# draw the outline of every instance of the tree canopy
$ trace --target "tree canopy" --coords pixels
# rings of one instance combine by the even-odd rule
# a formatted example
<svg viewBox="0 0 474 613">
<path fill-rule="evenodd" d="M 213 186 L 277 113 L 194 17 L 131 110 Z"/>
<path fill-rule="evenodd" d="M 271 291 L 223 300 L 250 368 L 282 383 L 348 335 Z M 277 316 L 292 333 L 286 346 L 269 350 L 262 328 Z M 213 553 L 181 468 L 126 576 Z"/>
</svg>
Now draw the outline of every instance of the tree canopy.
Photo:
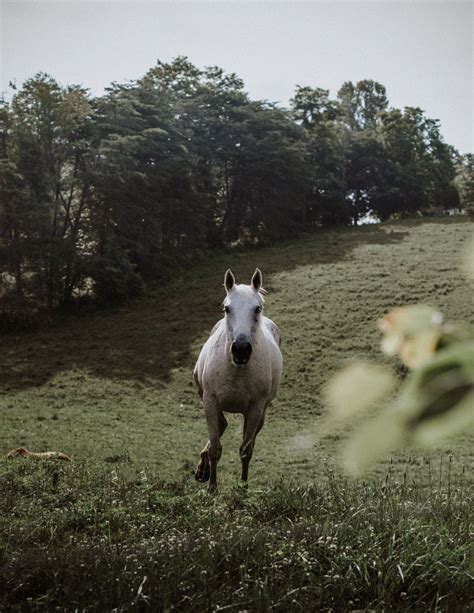
<svg viewBox="0 0 474 613">
<path fill-rule="evenodd" d="M 372 80 L 343 84 L 334 100 L 323 87 L 297 86 L 289 108 L 248 97 L 241 79 L 216 67 L 199 69 L 186 58 L 179 57 L 169 63 L 159 62 L 137 81 L 112 84 L 101 97 L 93 97 L 81 86 L 61 86 L 49 75 L 38 73 L 0 105 L 0 297 L 33 302 L 48 310 L 84 296 L 106 301 L 120 300 L 141 290 L 149 280 L 164 280 L 210 249 L 247 243 L 262 245 L 330 224 L 354 224 L 367 215 L 379 219 L 472 206 L 473 156 L 460 157 L 442 138 L 438 121 L 429 119 L 420 108 L 390 109 L 385 86 Z"/>
</svg>

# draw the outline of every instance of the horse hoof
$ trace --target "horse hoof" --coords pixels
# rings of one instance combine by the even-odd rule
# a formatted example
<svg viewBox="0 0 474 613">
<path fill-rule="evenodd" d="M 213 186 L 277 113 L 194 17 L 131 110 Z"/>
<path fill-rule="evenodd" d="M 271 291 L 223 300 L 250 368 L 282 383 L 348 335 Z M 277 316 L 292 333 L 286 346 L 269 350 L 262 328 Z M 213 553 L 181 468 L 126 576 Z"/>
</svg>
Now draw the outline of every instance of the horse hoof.
<svg viewBox="0 0 474 613">
<path fill-rule="evenodd" d="M 207 452 L 201 452 L 201 459 L 198 465 L 194 475 L 196 480 L 201 483 L 204 483 L 208 481 L 210 477 L 210 471 L 209 458 Z"/>
<path fill-rule="evenodd" d="M 194 475 L 196 481 L 201 482 L 199 483 L 204 483 L 208 481 L 210 477 L 210 471 L 204 471 L 197 469 Z"/>
</svg>

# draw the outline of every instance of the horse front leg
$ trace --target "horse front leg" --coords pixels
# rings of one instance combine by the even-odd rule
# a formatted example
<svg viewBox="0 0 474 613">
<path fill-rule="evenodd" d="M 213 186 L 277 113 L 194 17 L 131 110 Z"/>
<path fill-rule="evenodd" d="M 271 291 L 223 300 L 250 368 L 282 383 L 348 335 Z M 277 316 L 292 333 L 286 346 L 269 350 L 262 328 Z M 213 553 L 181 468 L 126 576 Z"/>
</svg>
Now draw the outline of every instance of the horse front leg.
<svg viewBox="0 0 474 613">
<path fill-rule="evenodd" d="M 242 464 L 241 480 L 247 483 L 248 479 L 248 471 L 249 465 L 253 452 L 256 436 L 264 425 L 265 417 L 265 406 L 252 408 L 249 413 L 245 415 L 244 419 L 243 440 L 240 450 L 241 466 Z"/>
<path fill-rule="evenodd" d="M 220 430 L 219 425 L 221 413 L 214 404 L 205 406 L 205 411 L 209 435 L 209 463 L 210 467 L 208 491 L 211 493 L 217 492 L 217 465 L 222 453 L 222 446 L 220 442 Z"/>
<path fill-rule="evenodd" d="M 208 481 L 210 477 L 210 461 L 209 454 L 210 444 L 210 440 L 208 440 L 200 455 L 201 457 L 200 461 L 196 469 L 195 474 L 195 479 L 199 482 L 204 483 Z M 219 439 L 223 434 L 228 424 L 223 414 L 219 412 L 218 417 L 218 429 Z"/>
</svg>

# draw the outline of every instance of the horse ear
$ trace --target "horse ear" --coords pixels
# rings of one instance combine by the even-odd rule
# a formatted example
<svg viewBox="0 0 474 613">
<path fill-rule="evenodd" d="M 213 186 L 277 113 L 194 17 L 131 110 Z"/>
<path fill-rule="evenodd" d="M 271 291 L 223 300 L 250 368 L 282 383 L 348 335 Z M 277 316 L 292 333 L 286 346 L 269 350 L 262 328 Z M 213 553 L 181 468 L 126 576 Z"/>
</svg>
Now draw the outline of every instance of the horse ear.
<svg viewBox="0 0 474 613">
<path fill-rule="evenodd" d="M 227 292 L 228 292 L 232 289 L 235 284 L 235 279 L 231 270 L 229 269 L 228 269 L 225 274 L 224 281 L 224 286 Z"/>
<path fill-rule="evenodd" d="M 261 288 L 262 284 L 262 274 L 259 268 L 256 268 L 251 280 L 251 285 L 254 290 L 258 292 Z"/>
</svg>

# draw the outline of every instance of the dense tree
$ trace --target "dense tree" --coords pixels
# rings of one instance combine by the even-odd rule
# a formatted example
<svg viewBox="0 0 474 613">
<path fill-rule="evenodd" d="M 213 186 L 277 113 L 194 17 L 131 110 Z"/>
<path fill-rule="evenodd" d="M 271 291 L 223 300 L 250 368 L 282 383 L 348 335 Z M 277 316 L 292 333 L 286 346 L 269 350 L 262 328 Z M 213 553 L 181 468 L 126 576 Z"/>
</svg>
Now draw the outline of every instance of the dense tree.
<svg viewBox="0 0 474 613">
<path fill-rule="evenodd" d="M 157 275 L 160 261 L 181 249 L 192 246 L 199 231 L 199 211 L 195 212 L 192 178 L 194 159 L 187 147 L 187 139 L 176 124 L 175 111 L 171 96 L 147 83 L 113 87 L 97 103 L 96 121 L 98 134 L 98 160 L 94 170 L 95 197 L 94 218 L 96 253 L 99 258 L 117 258 L 117 253 L 122 253 L 133 265 L 136 273 L 149 278 Z"/>
<path fill-rule="evenodd" d="M 77 260 L 84 245 L 81 245 L 84 214 L 90 187 L 87 177 L 87 159 L 90 153 L 87 135 L 91 109 L 85 91 L 78 87 L 61 88 L 55 81 L 46 75 L 41 74 L 26 82 L 21 90 L 16 93 L 10 106 L 4 105 L 2 112 L 2 233 L 4 254 L 9 263 L 8 270 L 14 274 L 17 294 L 24 294 L 26 277 L 33 293 L 41 296 L 50 308 L 71 298 L 76 281 Z"/>
<path fill-rule="evenodd" d="M 425 117 L 424 112 L 418 108 L 406 107 L 404 111 L 393 109 L 382 114 L 382 122 L 378 131 L 386 156 L 386 170 L 389 188 L 379 201 L 377 209 L 385 219 L 397 212 L 404 214 L 425 211 L 443 210 L 459 206 L 459 198 L 453 182 L 455 175 L 455 160 L 454 149 L 444 143 L 440 134 L 438 122 Z"/>
<path fill-rule="evenodd" d="M 387 109 L 388 103 L 385 87 L 381 84 L 372 80 L 362 80 L 355 85 L 349 81 L 343 84 L 338 93 L 338 99 L 342 116 L 345 122 L 351 130 L 364 130 L 368 128 L 373 128 L 377 125 L 381 112 Z"/>
<path fill-rule="evenodd" d="M 380 207 L 380 202 L 387 195 L 386 191 L 392 184 L 389 178 L 390 166 L 389 161 L 386 157 L 386 151 L 372 129 L 352 133 L 348 139 L 348 146 L 346 152 L 346 171 L 345 194 L 349 209 L 352 222 L 355 226 L 360 219 L 369 214 L 389 218 Z"/>
<path fill-rule="evenodd" d="M 474 154 L 467 154 L 460 157 L 457 166 L 457 172 L 455 180 L 455 183 L 459 192 L 460 202 L 461 206 L 472 214 L 474 213 Z"/>
<path fill-rule="evenodd" d="M 384 220 L 392 216 L 440 211 L 460 206 L 472 207 L 472 156 L 461 157 L 442 140 L 438 122 L 430 119 L 419 108 L 389 109 L 384 86 L 372 80 L 344 83 L 334 100 L 326 89 L 298 86 L 289 109 L 250 99 L 240 78 L 217 67 L 198 69 L 187 58 L 179 57 L 169 63 L 159 62 L 140 79 L 126 84 L 113 83 L 101 97 L 91 98 L 81 86 L 63 87 L 46 74 L 39 74 L 14 91 L 10 102 L 0 103 L 0 297 L 34 302 L 50 309 L 84 295 L 108 301 L 121 299 L 140 290 L 149 280 L 164 280 L 208 249 L 243 243 L 266 244 L 322 225 L 355 223 L 368 214 Z"/>
<path fill-rule="evenodd" d="M 339 103 L 329 100 L 329 91 L 320 88 L 298 87 L 291 102 L 291 106 L 294 119 L 305 129 L 306 154 L 305 159 L 306 186 L 303 223 L 307 225 L 343 224 L 349 222 L 349 210 L 345 198 L 345 174 L 346 138 L 345 131 L 339 122 L 341 115 Z"/>
</svg>

